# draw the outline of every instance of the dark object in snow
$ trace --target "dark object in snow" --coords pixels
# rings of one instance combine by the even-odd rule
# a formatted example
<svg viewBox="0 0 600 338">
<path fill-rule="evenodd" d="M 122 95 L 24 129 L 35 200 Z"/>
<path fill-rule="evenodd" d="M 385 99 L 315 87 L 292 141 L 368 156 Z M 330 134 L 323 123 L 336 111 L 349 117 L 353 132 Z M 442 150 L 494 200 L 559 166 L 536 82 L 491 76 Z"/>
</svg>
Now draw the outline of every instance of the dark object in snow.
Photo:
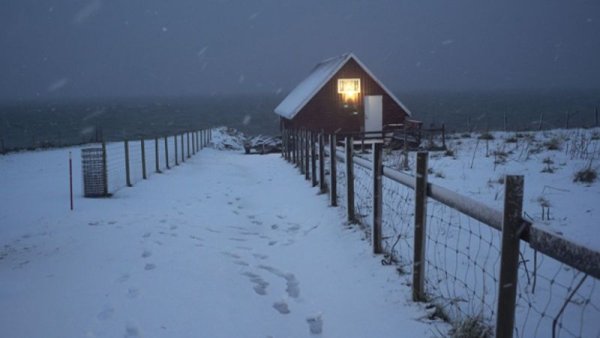
<svg viewBox="0 0 600 338">
<path fill-rule="evenodd" d="M 593 183 L 597 178 L 597 173 L 595 169 L 591 168 L 585 168 L 575 173 L 574 178 L 574 182 L 591 183 Z"/>
<path fill-rule="evenodd" d="M 282 141 L 281 137 L 272 137 L 259 135 L 246 140 L 244 143 L 245 154 L 257 153 L 260 154 L 276 153 L 281 152 L 282 146 Z"/>
</svg>

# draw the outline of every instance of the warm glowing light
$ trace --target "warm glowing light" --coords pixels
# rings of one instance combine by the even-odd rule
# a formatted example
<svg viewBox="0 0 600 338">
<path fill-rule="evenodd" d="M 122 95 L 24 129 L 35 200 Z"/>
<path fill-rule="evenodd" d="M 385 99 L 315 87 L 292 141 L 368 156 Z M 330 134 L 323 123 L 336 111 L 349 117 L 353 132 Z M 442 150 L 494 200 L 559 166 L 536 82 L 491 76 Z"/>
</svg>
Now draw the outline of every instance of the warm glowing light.
<svg viewBox="0 0 600 338">
<path fill-rule="evenodd" d="M 338 79 L 338 93 L 343 94 L 347 93 L 350 94 L 356 94 L 360 93 L 360 79 L 358 78 L 354 78 L 350 79 Z"/>
<path fill-rule="evenodd" d="M 338 93 L 342 95 L 342 101 L 345 106 L 352 105 L 357 103 L 358 95 L 360 92 L 360 78 L 351 78 L 349 79 L 338 79 Z"/>
</svg>

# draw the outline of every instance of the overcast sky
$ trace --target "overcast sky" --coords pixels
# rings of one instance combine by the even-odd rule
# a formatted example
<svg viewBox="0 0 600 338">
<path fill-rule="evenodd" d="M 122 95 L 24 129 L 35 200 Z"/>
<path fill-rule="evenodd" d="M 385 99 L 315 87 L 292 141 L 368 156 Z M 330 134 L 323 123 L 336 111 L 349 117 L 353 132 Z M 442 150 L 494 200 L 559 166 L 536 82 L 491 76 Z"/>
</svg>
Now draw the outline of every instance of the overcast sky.
<svg viewBox="0 0 600 338">
<path fill-rule="evenodd" d="M 417 89 L 522 89 L 575 88 L 600 89 L 600 1 L 554 0 L 503 1 L 331 0 L 111 0 L 4 0 L 0 5 L 0 100 L 25 100 L 33 98 L 172 96 L 250 93 L 287 93 L 322 59 L 352 51 L 392 90 L 403 91 Z"/>
</svg>

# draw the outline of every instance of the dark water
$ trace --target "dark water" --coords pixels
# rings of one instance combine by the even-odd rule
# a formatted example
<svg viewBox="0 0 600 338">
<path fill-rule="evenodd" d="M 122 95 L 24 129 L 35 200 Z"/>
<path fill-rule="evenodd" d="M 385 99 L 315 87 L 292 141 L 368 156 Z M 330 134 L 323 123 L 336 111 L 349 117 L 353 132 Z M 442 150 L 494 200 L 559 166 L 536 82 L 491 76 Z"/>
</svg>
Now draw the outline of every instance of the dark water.
<svg viewBox="0 0 600 338">
<path fill-rule="evenodd" d="M 169 135 L 177 132 L 224 125 L 239 129 L 249 134 L 277 134 L 279 130 L 278 118 L 273 112 L 274 107 L 283 99 L 283 95 L 255 95 L 251 96 L 222 96 L 198 98 L 163 98 L 104 100 L 88 100 L 57 102 L 26 102 L 0 105 L 0 151 L 28 148 L 62 146 L 93 141 L 102 137 L 109 141 Z M 423 121 L 426 126 L 445 124 L 449 131 L 478 130 L 500 130 L 506 128 L 510 130 L 525 130 L 538 129 L 541 117 L 543 129 L 566 128 L 568 118 L 569 127 L 590 127 L 596 124 L 595 110 L 600 106 L 600 93 L 592 91 L 557 91 L 535 92 L 531 91 L 497 92 L 399 92 L 398 97 L 413 113 L 413 118 Z"/>
</svg>

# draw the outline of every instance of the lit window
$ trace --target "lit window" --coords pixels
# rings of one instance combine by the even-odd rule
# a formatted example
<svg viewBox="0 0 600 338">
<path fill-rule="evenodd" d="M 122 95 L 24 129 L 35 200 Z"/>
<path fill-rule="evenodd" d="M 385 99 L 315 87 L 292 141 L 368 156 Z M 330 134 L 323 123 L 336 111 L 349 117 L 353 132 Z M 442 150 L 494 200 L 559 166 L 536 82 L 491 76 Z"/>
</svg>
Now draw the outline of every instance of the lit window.
<svg viewBox="0 0 600 338">
<path fill-rule="evenodd" d="M 351 78 L 349 79 L 338 79 L 338 92 L 342 97 L 342 103 L 344 107 L 356 107 L 358 99 L 358 95 L 360 92 L 360 78 Z"/>
</svg>

